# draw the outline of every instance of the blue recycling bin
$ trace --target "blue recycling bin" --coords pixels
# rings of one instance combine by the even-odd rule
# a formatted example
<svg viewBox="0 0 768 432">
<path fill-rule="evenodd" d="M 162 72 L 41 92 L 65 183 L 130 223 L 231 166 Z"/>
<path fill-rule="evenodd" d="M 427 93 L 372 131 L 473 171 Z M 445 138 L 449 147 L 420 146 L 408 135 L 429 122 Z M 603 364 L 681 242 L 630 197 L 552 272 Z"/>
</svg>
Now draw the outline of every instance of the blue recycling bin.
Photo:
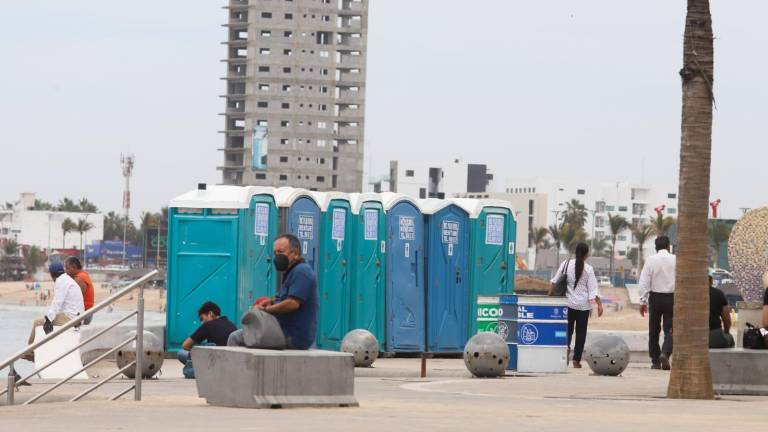
<svg viewBox="0 0 768 432">
<path fill-rule="evenodd" d="M 425 323 L 424 252 L 424 229 L 423 216 L 417 202 L 405 195 L 389 193 L 384 193 L 382 198 L 387 218 L 387 241 L 386 245 L 387 255 L 386 308 L 387 312 L 386 349 L 390 352 L 423 352 L 425 348 Z"/>
<path fill-rule="evenodd" d="M 470 307 L 469 278 L 470 229 L 468 213 L 448 200 L 429 199 L 420 201 L 425 220 L 426 232 L 426 268 L 425 272 L 427 311 L 427 351 L 437 353 L 461 353 L 468 339 Z"/>
<path fill-rule="evenodd" d="M 249 308 L 255 298 L 272 292 L 275 284 L 275 275 L 271 263 L 271 245 L 277 232 L 276 208 L 273 188 L 201 185 L 198 189 L 174 198 L 169 205 L 169 238 L 168 242 L 166 351 L 178 351 L 183 342 L 200 324 L 197 310 L 205 301 L 212 301 L 219 305 L 223 314 L 237 324 L 242 313 Z"/>
</svg>

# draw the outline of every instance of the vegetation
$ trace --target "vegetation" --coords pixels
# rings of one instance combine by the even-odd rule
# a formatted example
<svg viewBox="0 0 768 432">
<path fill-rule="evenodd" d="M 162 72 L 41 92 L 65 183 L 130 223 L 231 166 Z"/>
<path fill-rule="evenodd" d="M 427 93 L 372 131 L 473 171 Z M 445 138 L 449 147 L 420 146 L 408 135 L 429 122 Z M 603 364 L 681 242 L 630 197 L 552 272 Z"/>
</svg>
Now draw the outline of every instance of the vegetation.
<svg viewBox="0 0 768 432">
<path fill-rule="evenodd" d="M 669 398 L 714 399 L 708 347 L 708 324 L 709 302 L 707 276 L 709 239 L 707 235 L 709 208 L 712 126 L 714 64 L 714 55 L 712 25 L 709 0 L 688 0 L 684 39 L 683 66 L 679 73 L 682 79 L 682 109 L 678 215 L 679 219 L 673 327 L 675 340 L 675 350 L 667 394 Z"/>
<path fill-rule="evenodd" d="M 712 262 L 714 267 L 719 267 L 721 246 L 727 243 L 730 237 L 731 231 L 731 227 L 721 221 L 715 220 L 711 220 L 708 229 L 708 233 L 710 244 Z"/>
<path fill-rule="evenodd" d="M 3 246 L 3 251 L 4 255 L 9 256 L 13 256 L 17 254 L 20 246 L 19 245 L 15 240 L 8 240 Z"/>
<path fill-rule="evenodd" d="M 655 231 L 654 227 L 644 223 L 640 224 L 634 223 L 629 228 L 632 234 L 639 244 L 637 254 L 638 252 L 638 259 L 636 264 L 633 260 L 633 264 L 637 266 L 638 276 L 642 270 L 644 263 L 644 245 L 653 235 Z"/>
<path fill-rule="evenodd" d="M 98 213 L 98 207 L 87 199 L 86 198 L 82 198 L 77 202 L 70 198 L 66 197 L 61 199 L 57 205 L 54 205 L 49 202 L 36 199 L 30 210 L 47 211 L 77 212 L 80 213 Z"/>
<path fill-rule="evenodd" d="M 94 225 L 86 220 L 85 218 L 80 218 L 75 226 L 75 230 L 80 234 L 80 248 L 82 251 L 84 246 L 83 243 L 83 238 L 84 234 L 93 229 Z"/>
<path fill-rule="evenodd" d="M 623 216 L 619 215 L 613 215 L 608 212 L 608 223 L 611 234 L 611 252 L 609 270 L 610 279 L 613 280 L 614 274 L 614 262 L 616 254 L 615 248 L 618 235 L 629 227 L 629 224 Z"/>
<path fill-rule="evenodd" d="M 77 226 L 70 218 L 67 218 L 62 222 L 61 227 L 63 235 L 63 241 L 62 248 L 66 248 L 66 235 L 76 230 Z"/>
<path fill-rule="evenodd" d="M 38 268 L 44 264 L 47 258 L 42 254 L 41 249 L 36 246 L 22 248 L 24 263 L 26 267 L 28 275 L 34 275 Z"/>
<path fill-rule="evenodd" d="M 576 199 L 572 199 L 571 201 L 566 203 L 566 209 L 563 215 L 563 225 L 567 225 L 577 233 L 579 228 L 583 228 L 586 222 L 588 214 L 586 207 L 581 202 Z"/>
<path fill-rule="evenodd" d="M 676 220 L 672 217 L 665 217 L 661 214 L 659 214 L 655 217 L 650 217 L 651 226 L 654 228 L 656 236 L 664 236 L 668 235 L 668 231 L 676 224 Z"/>
<path fill-rule="evenodd" d="M 604 237 L 599 238 L 601 239 L 593 238 L 590 242 L 590 246 L 592 251 L 592 255 L 597 257 L 601 257 L 605 256 L 605 252 L 609 245 L 607 239 Z"/>
</svg>

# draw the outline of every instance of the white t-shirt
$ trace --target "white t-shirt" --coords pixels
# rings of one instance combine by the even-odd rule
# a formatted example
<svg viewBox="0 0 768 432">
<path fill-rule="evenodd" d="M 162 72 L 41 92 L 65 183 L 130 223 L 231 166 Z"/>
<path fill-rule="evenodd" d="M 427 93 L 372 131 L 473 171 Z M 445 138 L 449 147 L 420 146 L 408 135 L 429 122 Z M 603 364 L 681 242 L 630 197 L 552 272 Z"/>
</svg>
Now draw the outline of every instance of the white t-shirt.
<svg viewBox="0 0 768 432">
<path fill-rule="evenodd" d="M 552 283 L 556 283 L 561 276 L 567 263 L 567 275 L 568 287 L 566 293 L 568 307 L 572 309 L 586 311 L 592 308 L 590 301 L 600 296 L 597 280 L 592 266 L 585 262 L 584 267 L 581 277 L 575 287 L 574 285 L 576 278 L 576 259 L 570 259 L 561 264 L 559 269 L 551 281 Z"/>
<path fill-rule="evenodd" d="M 53 298 L 46 314 L 50 321 L 54 321 L 56 315 L 61 313 L 66 315 L 71 319 L 76 317 L 84 312 L 84 302 L 81 289 L 74 279 L 73 279 L 65 273 L 58 277 L 55 282 Z"/>
</svg>

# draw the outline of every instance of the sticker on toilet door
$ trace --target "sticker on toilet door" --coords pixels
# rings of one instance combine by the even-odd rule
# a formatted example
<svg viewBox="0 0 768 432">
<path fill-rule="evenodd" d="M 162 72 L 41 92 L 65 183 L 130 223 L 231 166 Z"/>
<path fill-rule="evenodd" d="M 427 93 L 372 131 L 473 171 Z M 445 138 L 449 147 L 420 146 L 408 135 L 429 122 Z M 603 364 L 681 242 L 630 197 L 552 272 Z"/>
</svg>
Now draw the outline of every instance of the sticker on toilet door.
<svg viewBox="0 0 768 432">
<path fill-rule="evenodd" d="M 454 244 L 453 243 L 449 243 L 447 248 L 447 252 L 448 256 L 453 256 L 454 246 Z"/>
<path fill-rule="evenodd" d="M 332 228 L 332 240 L 343 241 L 345 238 L 345 233 L 346 211 L 343 209 L 333 209 Z"/>
<path fill-rule="evenodd" d="M 504 241 L 504 224 L 505 220 L 503 216 L 497 215 L 488 215 L 486 221 L 486 230 L 485 243 L 489 245 L 503 245 Z"/>
<path fill-rule="evenodd" d="M 410 243 L 406 243 L 408 242 L 404 243 L 404 256 L 407 258 L 411 257 L 410 256 Z"/>
<path fill-rule="evenodd" d="M 255 212 L 255 221 L 254 234 L 257 236 L 265 237 L 268 235 L 269 225 L 269 206 L 266 204 L 256 204 L 254 214 Z"/>
</svg>

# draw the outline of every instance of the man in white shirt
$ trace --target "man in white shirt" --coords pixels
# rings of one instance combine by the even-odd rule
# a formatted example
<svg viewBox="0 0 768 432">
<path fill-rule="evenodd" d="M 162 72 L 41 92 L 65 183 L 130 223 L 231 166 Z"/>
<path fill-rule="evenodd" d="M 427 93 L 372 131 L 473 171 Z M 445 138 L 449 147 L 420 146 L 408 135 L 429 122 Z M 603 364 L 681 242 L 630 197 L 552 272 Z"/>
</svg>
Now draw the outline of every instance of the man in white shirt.
<svg viewBox="0 0 768 432">
<path fill-rule="evenodd" d="M 649 352 L 652 362 L 652 369 L 670 370 L 669 360 L 672 354 L 672 327 L 674 300 L 676 257 L 669 252 L 670 246 L 670 239 L 665 236 L 659 236 L 655 242 L 657 254 L 647 259 L 642 270 L 639 283 L 641 300 L 640 312 L 643 317 L 647 311 L 649 315 Z M 659 337 L 662 327 L 665 335 L 663 347 L 659 348 Z"/>
<path fill-rule="evenodd" d="M 55 282 L 53 296 L 52 300 L 44 317 L 39 318 L 34 321 L 31 334 L 28 341 L 29 345 L 33 343 L 35 339 L 35 328 L 42 325 L 46 334 L 53 332 L 53 326 L 60 326 L 75 318 L 84 312 L 84 305 L 82 292 L 78 284 L 69 276 L 65 272 L 64 265 L 60 262 L 55 262 L 50 264 L 49 271 L 52 278 Z M 35 360 L 32 352 L 28 352 L 24 358 L 31 361 Z"/>
</svg>

